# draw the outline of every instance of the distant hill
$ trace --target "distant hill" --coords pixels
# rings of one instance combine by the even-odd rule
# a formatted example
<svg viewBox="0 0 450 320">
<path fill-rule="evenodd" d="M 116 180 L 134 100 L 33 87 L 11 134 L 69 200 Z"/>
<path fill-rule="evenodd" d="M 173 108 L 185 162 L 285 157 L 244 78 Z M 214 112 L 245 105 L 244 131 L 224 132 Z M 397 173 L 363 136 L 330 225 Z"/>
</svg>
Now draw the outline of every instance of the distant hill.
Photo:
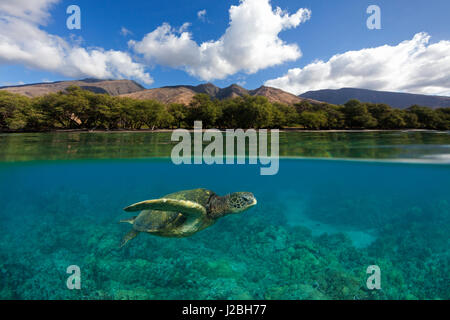
<svg viewBox="0 0 450 320">
<path fill-rule="evenodd" d="M 75 85 L 80 87 L 83 89 L 98 93 L 103 93 L 115 96 L 146 90 L 141 85 L 134 81 L 128 80 L 107 80 L 85 79 L 84 80 L 72 81 L 63 81 L 47 83 L 41 83 L 16 86 L 0 87 L 0 90 L 5 90 L 10 92 L 24 95 L 30 97 L 36 97 L 65 90 L 68 86 Z"/>
<path fill-rule="evenodd" d="M 189 88 L 183 87 L 164 87 L 166 88 L 151 89 L 137 92 L 128 94 L 120 95 L 123 97 L 129 97 L 134 99 L 145 100 L 156 100 L 162 103 L 168 104 L 169 103 L 173 103 L 188 104 L 197 93 Z"/>
<path fill-rule="evenodd" d="M 348 88 L 342 88 L 344 89 L 332 90 L 328 90 L 310 91 L 300 95 L 300 97 L 318 100 L 333 104 L 343 104 L 352 99 L 356 99 L 363 102 L 378 103 L 384 103 L 396 108 L 404 109 L 416 104 L 422 106 L 426 106 L 434 108 L 443 107 L 450 107 L 450 97 L 413 94 L 378 91 L 364 89 Z"/>
<path fill-rule="evenodd" d="M 234 84 L 226 88 L 220 88 L 210 83 L 197 86 L 174 86 L 151 89 L 123 95 L 121 96 L 131 97 L 137 99 L 150 99 L 157 100 L 164 103 L 179 103 L 188 104 L 196 94 L 202 93 L 207 94 L 211 97 L 221 100 L 229 98 L 241 97 L 246 95 L 255 96 L 263 96 L 268 98 L 272 102 L 276 102 L 290 105 L 307 100 L 313 103 L 320 103 L 320 102 L 295 96 L 279 89 L 263 86 L 254 90 L 248 90 L 238 85 Z"/>
<path fill-rule="evenodd" d="M 195 95 L 200 93 L 207 94 L 212 98 L 221 100 L 229 98 L 242 97 L 246 95 L 267 97 L 270 101 L 290 105 L 301 102 L 306 100 L 312 103 L 321 103 L 321 102 L 296 96 L 292 94 L 279 89 L 263 86 L 254 90 L 248 90 L 238 85 L 234 84 L 225 88 L 220 88 L 211 83 L 203 84 L 196 86 L 185 85 L 171 86 L 152 89 L 146 89 L 135 81 L 127 80 L 107 80 L 85 79 L 84 80 L 66 81 L 30 84 L 15 86 L 0 87 L 0 90 L 8 91 L 12 93 L 21 94 L 30 97 L 37 97 L 56 92 L 63 91 L 68 87 L 74 85 L 96 93 L 102 93 L 116 96 L 129 97 L 142 100 L 151 99 L 159 101 L 166 104 L 175 103 L 189 104 Z"/>
</svg>

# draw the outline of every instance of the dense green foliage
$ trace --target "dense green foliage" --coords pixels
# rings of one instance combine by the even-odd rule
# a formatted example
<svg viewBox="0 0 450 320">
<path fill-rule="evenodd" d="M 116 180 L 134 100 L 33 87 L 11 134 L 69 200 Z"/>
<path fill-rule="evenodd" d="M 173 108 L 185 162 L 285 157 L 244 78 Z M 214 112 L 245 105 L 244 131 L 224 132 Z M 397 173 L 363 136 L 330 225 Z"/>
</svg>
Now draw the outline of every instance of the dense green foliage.
<svg viewBox="0 0 450 320">
<path fill-rule="evenodd" d="M 352 100 L 342 106 L 326 104 L 312 104 L 305 102 L 291 106 L 268 102 L 268 98 L 247 96 L 224 100 L 213 100 L 206 94 L 198 94 L 189 105 L 175 104 L 166 105 L 150 100 L 138 100 L 93 93 L 76 87 L 70 87 L 64 92 L 56 93 L 33 99 L 0 90 L 0 131 L 45 131 L 61 129 L 98 129 L 111 130 L 124 129 L 128 130 L 186 128 L 192 127 L 195 120 L 202 120 L 205 128 L 277 128 L 296 127 L 313 130 L 324 129 L 427 129 L 450 130 L 450 108 L 433 109 L 415 105 L 406 110 L 395 109 L 385 104 L 362 103 L 356 100 Z"/>
</svg>

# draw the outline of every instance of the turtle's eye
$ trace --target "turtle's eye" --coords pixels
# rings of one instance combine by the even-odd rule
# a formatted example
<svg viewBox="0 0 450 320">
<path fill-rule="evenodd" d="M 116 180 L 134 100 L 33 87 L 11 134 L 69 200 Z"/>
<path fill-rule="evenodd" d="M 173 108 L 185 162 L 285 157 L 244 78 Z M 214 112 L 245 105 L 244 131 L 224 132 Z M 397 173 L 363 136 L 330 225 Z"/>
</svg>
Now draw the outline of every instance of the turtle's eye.
<svg viewBox="0 0 450 320">
<path fill-rule="evenodd" d="M 252 195 L 246 194 L 241 197 L 246 201 L 246 202 L 251 203 L 254 201 L 254 197 Z"/>
</svg>

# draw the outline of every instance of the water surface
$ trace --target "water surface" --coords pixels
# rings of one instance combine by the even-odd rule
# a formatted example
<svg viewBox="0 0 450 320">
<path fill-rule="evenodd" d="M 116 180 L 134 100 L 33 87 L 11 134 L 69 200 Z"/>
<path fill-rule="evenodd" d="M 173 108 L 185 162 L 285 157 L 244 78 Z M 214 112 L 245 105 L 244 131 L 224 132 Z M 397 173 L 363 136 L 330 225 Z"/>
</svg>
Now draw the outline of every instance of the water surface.
<svg viewBox="0 0 450 320">
<path fill-rule="evenodd" d="M 414 131 L 401 131 L 381 132 L 281 132 L 279 137 L 281 157 L 294 157 L 356 159 L 411 160 L 443 162 L 450 163 L 450 132 Z M 66 160 L 75 159 L 109 159 L 152 158 L 156 157 L 165 158 L 170 157 L 172 149 L 178 142 L 171 142 L 171 133 L 167 132 L 154 133 L 144 132 L 114 132 L 106 133 L 70 132 L 62 133 L 0 134 L 0 161 Z"/>
</svg>

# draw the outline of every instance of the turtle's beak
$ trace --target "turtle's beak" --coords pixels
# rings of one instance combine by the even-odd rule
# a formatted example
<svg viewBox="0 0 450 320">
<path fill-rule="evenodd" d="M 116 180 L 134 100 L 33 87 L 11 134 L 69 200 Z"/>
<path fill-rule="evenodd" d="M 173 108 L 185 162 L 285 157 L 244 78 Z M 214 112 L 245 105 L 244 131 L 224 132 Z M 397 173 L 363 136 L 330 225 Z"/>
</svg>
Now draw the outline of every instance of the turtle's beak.
<svg viewBox="0 0 450 320">
<path fill-rule="evenodd" d="M 247 209 L 248 207 L 248 209 L 253 207 L 257 205 L 258 202 L 257 202 L 256 198 L 253 197 L 252 200 L 252 202 L 248 204 Z"/>
</svg>

